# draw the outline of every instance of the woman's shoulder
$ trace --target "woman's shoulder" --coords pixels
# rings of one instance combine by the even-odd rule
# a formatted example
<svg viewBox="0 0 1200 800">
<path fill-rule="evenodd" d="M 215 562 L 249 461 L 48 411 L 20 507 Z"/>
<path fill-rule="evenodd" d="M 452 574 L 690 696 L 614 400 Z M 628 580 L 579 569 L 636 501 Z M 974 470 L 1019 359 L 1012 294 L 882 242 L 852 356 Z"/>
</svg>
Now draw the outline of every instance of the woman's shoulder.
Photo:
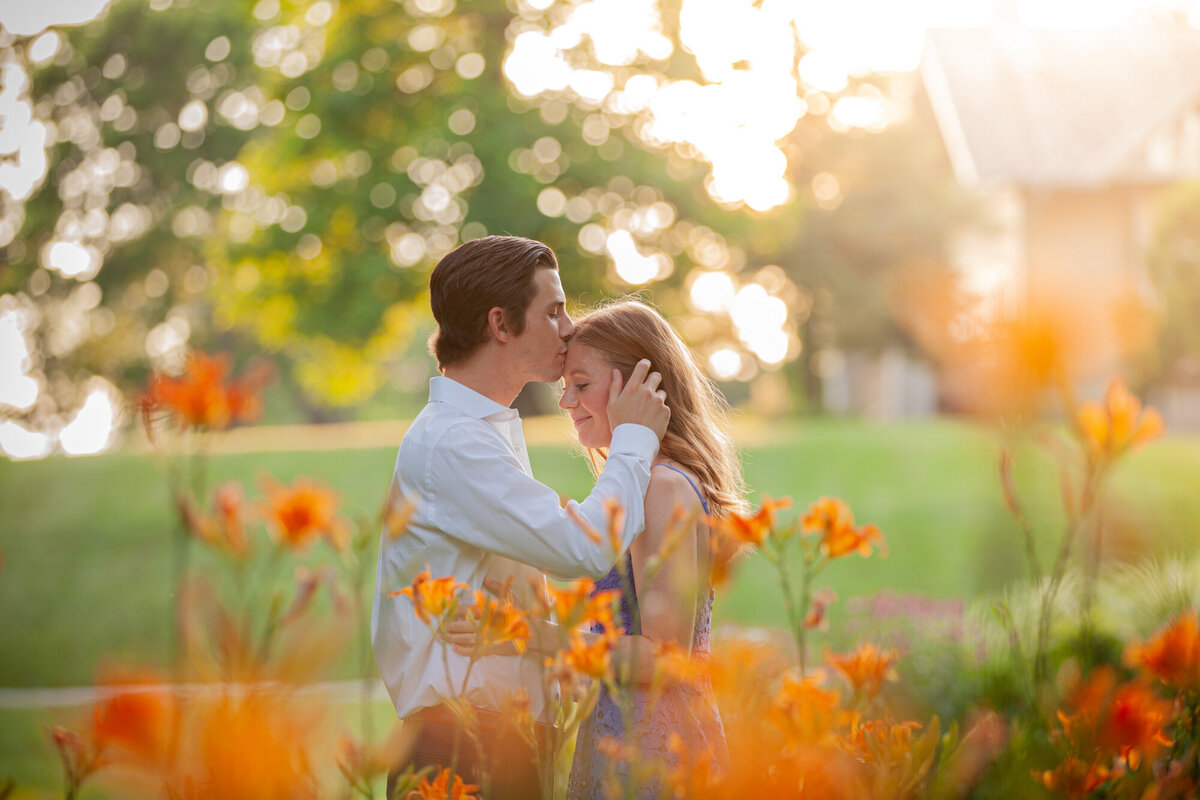
<svg viewBox="0 0 1200 800">
<path fill-rule="evenodd" d="M 649 484 L 646 495 L 646 504 L 648 508 L 652 505 L 665 507 L 671 511 L 675 505 L 682 505 L 685 510 L 691 510 L 694 505 L 698 509 L 701 505 L 697 488 L 698 480 L 689 470 L 674 463 L 658 462 L 652 466 Z"/>
</svg>

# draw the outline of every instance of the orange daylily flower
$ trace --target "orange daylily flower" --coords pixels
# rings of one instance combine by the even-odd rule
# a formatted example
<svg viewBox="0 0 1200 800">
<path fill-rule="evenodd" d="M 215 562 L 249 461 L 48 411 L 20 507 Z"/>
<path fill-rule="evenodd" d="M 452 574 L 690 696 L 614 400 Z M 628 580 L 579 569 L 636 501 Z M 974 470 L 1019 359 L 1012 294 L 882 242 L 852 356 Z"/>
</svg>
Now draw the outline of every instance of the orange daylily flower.
<svg viewBox="0 0 1200 800">
<path fill-rule="evenodd" d="M 151 375 L 149 386 L 138 402 L 150 433 L 150 417 L 155 411 L 164 410 L 186 427 L 211 430 L 223 430 L 236 421 L 254 421 L 262 411 L 259 393 L 272 376 L 273 369 L 263 361 L 254 364 L 236 380 L 226 381 L 230 360 L 226 354 L 210 356 L 200 351 L 192 351 L 188 356 L 184 373 L 177 377 L 156 372 Z"/>
<path fill-rule="evenodd" d="M 830 653 L 825 654 L 826 662 L 844 676 L 855 693 L 862 693 L 868 698 L 873 698 L 879 692 L 885 680 L 899 680 L 893 666 L 900 656 L 895 649 L 881 649 L 869 642 L 860 645 L 855 652 L 845 655 Z"/>
<path fill-rule="evenodd" d="M 527 689 L 522 687 L 507 691 L 502 699 L 501 710 L 502 718 L 510 725 L 520 732 L 532 731 L 535 721 L 531 709 L 531 698 Z"/>
<path fill-rule="evenodd" d="M 1115 671 L 1111 667 L 1103 666 L 1093 671 L 1089 679 L 1074 691 L 1068 704 L 1075 713 L 1058 712 L 1059 721 L 1078 752 L 1086 753 L 1095 750 L 1112 755 L 1118 755 L 1134 770 L 1144 757 L 1152 760 L 1162 748 L 1171 744 L 1162 730 L 1171 720 L 1173 704 L 1160 698 L 1143 683 L 1134 681 L 1118 685 Z"/>
<path fill-rule="evenodd" d="M 872 543 L 882 548 L 884 542 L 882 532 L 872 523 L 854 528 L 847 527 L 831 530 L 823 537 L 821 546 L 828 558 L 835 558 L 857 552 L 860 556 L 867 557 L 872 553 Z"/>
<path fill-rule="evenodd" d="M 1131 643 L 1126 650 L 1126 662 L 1157 678 L 1166 684 L 1185 691 L 1200 689 L 1200 619 L 1195 609 L 1190 609 L 1175 618 L 1145 644 Z"/>
<path fill-rule="evenodd" d="M 458 604 L 457 596 L 460 591 L 470 589 L 469 585 L 459 581 L 452 575 L 433 579 L 429 570 L 424 570 L 416 577 L 411 585 L 388 594 L 389 598 L 403 595 L 413 603 L 415 613 L 422 622 L 429 624 L 434 620 L 455 612 Z"/>
<path fill-rule="evenodd" d="M 788 498 L 773 500 L 765 494 L 760 509 L 751 517 L 733 513 L 718 522 L 718 527 L 740 543 L 760 547 L 776 524 L 776 512 L 790 507 L 792 500 Z"/>
<path fill-rule="evenodd" d="M 911 285 L 904 305 L 898 309 L 901 321 L 944 369 L 946 390 L 956 402 L 987 418 L 1020 419 L 1037 412 L 1051 391 L 1060 391 L 1079 376 L 1091 373 L 1116 355 L 1117 343 L 1130 341 L 1126 325 L 1116 329 L 1107 303 L 1080 303 L 1080 286 L 1042 284 L 1026 295 L 1021 304 L 1002 309 L 999 313 L 986 313 L 959 287 L 943 275 Z M 1099 287 L 1093 284 L 1086 287 L 1092 297 Z"/>
<path fill-rule="evenodd" d="M 710 541 L 710 558 L 709 583 L 715 587 L 721 587 L 728 581 L 732 573 L 732 567 L 734 563 L 746 548 L 742 541 L 733 534 L 726 532 L 723 526 L 715 526 Z"/>
<path fill-rule="evenodd" d="M 811 505 L 802 522 L 803 529 L 806 535 L 820 534 L 820 549 L 827 558 L 836 558 L 856 552 L 865 557 L 871 554 L 873 544 L 883 549 L 884 543 L 882 532 L 873 523 L 855 527 L 853 513 L 847 504 L 838 498 L 822 497 Z"/>
<path fill-rule="evenodd" d="M 519 653 L 524 653 L 531 635 L 531 631 L 527 613 L 508 602 L 503 602 L 487 596 L 484 592 L 476 590 L 474 594 L 474 604 L 466 611 L 479 622 L 479 649 L 486 652 L 490 646 L 506 642 L 512 642 Z"/>
<path fill-rule="evenodd" d="M 147 672 L 112 675 L 102 678 L 100 685 L 113 693 L 93 709 L 92 734 L 98 750 L 110 754 L 113 747 L 117 748 L 117 759 L 132 757 L 134 762 L 146 765 L 164 764 L 167 758 L 172 734 L 178 713 L 178 704 L 175 696 L 161 688 L 162 678 L 157 674 Z"/>
<path fill-rule="evenodd" d="M 1038 781 L 1051 791 L 1060 793 L 1070 798 L 1079 798 L 1086 797 L 1119 773 L 1110 770 L 1096 760 L 1089 764 L 1075 757 L 1068 757 L 1053 770 L 1033 774 L 1034 779 Z"/>
<path fill-rule="evenodd" d="M 885 766 L 902 764 L 912 751 L 912 737 L 914 732 L 923 728 L 922 724 L 914 721 L 896 722 L 890 719 L 856 722 L 852 727 L 849 741 L 854 745 L 858 756 L 868 763 L 875 763 Z"/>
<path fill-rule="evenodd" d="M 195 780 L 189 783 L 194 787 L 184 796 L 221 798 L 225 800 L 255 800 L 274 797 L 316 798 L 316 777 L 311 771 L 309 751 L 315 719 L 308 713 L 298 713 L 294 697 L 256 692 L 247 696 L 223 696 L 199 712 Z"/>
<path fill-rule="evenodd" d="M 427 778 L 422 778 L 416 790 L 409 793 L 407 800 L 472 800 L 477 797 L 473 792 L 477 792 L 480 787 L 476 785 L 464 783 L 460 776 L 454 774 L 451 782 L 452 773 L 449 768 L 444 768 L 431 783 Z"/>
<path fill-rule="evenodd" d="M 417 735 L 412 726 L 396 725 L 384 739 L 376 743 L 359 741 L 347 736 L 342 738 L 338 747 L 337 763 L 340 771 L 353 783 L 369 783 L 379 776 L 384 775 L 402 761 L 403 757 L 408 753 Z"/>
<path fill-rule="evenodd" d="M 665 686 L 684 685 L 697 686 L 707 679 L 707 659 L 692 654 L 673 642 L 665 641 L 658 646 L 654 659 L 655 678 Z"/>
<path fill-rule="evenodd" d="M 624 525 L 626 511 L 619 501 L 611 497 L 605 499 L 604 504 L 605 514 L 609 544 L 614 554 L 618 554 L 623 551 L 622 532 Z"/>
<path fill-rule="evenodd" d="M 675 763 L 668 772 L 668 785 L 671 791 L 669 797 L 694 798 L 722 796 L 721 780 L 724 776 L 710 747 L 696 752 L 686 744 L 680 735 L 672 731 L 668 738 L 668 749 Z"/>
<path fill-rule="evenodd" d="M 564 628 L 573 629 L 583 624 L 588 602 L 594 589 L 594 582 L 587 578 L 580 578 L 561 588 L 550 584 L 547 588 L 549 599 L 549 609 L 557 623 Z"/>
<path fill-rule="evenodd" d="M 334 514 L 341 500 L 337 493 L 309 479 L 297 478 L 289 488 L 268 477 L 259 482 L 266 495 L 262 512 L 276 541 L 294 550 L 304 550 L 322 536 L 328 536 L 332 544 L 339 549 L 343 547 L 348 533 L 344 522 Z"/>
<path fill-rule="evenodd" d="M 597 679 L 605 679 L 611 674 L 612 666 L 611 654 L 617 637 L 611 634 L 587 635 L 574 631 L 569 639 L 567 648 L 559 651 L 553 659 L 546 659 L 546 665 L 556 667 L 555 672 L 560 672 L 564 669 L 569 672 L 579 676 Z"/>
<path fill-rule="evenodd" d="M 835 591 L 828 587 L 822 587 L 812 595 L 809 610 L 804 621 L 805 627 L 809 629 L 819 629 L 823 631 L 828 629 L 828 621 L 826 614 L 828 608 L 838 599 Z"/>
<path fill-rule="evenodd" d="M 243 488 L 235 481 L 229 481 L 222 485 L 214 492 L 212 512 L 199 509 L 187 496 L 180 499 L 180 508 L 186 527 L 193 533 L 209 545 L 239 558 L 249 555 L 250 541 L 246 530 L 247 518 Z"/>
<path fill-rule="evenodd" d="M 840 707 L 840 695 L 835 691 L 820 687 L 822 676 L 818 673 L 798 678 L 790 673 L 785 676 L 774 706 L 771 710 L 772 718 L 791 742 L 796 744 L 813 745 L 836 735 L 853 721 L 853 715 Z"/>
<path fill-rule="evenodd" d="M 1163 435 L 1165 427 L 1161 414 L 1154 408 L 1143 408 L 1139 399 L 1130 392 L 1120 380 L 1113 380 L 1108 387 L 1103 405 L 1095 403 L 1083 403 L 1075 416 L 1077 428 L 1088 450 L 1089 459 L 1094 463 L 1101 463 Z"/>
</svg>

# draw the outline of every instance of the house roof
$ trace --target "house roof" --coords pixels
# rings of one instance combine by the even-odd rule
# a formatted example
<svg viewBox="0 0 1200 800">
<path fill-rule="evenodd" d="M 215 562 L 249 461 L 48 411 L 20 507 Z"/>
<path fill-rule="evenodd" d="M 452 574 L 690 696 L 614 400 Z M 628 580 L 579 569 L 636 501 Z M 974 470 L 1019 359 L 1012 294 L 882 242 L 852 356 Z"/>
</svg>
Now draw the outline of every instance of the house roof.
<svg viewBox="0 0 1200 800">
<path fill-rule="evenodd" d="M 1151 174 L 1139 155 L 1155 132 L 1200 104 L 1200 32 L 1185 29 L 1045 30 L 999 25 L 988 28 L 930 30 L 922 57 L 921 74 L 957 175 L 962 182 L 1078 187 L 1181 179 L 1178 175 Z"/>
</svg>

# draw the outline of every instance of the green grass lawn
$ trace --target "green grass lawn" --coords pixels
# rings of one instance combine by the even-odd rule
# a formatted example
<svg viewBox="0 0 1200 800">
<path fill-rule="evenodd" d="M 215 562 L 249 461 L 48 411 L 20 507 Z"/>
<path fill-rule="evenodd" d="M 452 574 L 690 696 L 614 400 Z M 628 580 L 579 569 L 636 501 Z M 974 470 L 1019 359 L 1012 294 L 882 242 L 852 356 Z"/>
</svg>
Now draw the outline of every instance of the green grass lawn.
<svg viewBox="0 0 1200 800">
<path fill-rule="evenodd" d="M 88 685 L 103 661 L 162 663 L 166 651 L 172 517 L 160 463 L 144 454 L 120 453 L 97 457 L 0 464 L 1 552 L 0 579 L 0 687 Z M 876 522 L 887 536 L 887 558 L 851 556 L 832 565 L 820 580 L 841 598 L 832 616 L 835 634 L 853 598 L 885 590 L 939 597 L 979 597 L 1027 573 L 1022 540 L 1004 507 L 996 475 L 998 441 L 988 431 L 948 420 L 882 426 L 848 421 L 808 420 L 776 422 L 745 449 L 746 479 L 756 494 L 793 497 L 796 505 L 783 516 L 790 520 L 821 494 L 846 499 L 862 522 Z M 1106 514 L 1113 544 L 1122 553 L 1191 551 L 1200 535 L 1200 440 L 1175 436 L 1129 458 L 1113 474 Z M 395 456 L 395 442 L 369 450 L 221 455 L 210 459 L 210 486 L 230 478 L 244 483 L 250 496 L 257 496 L 256 478 L 266 473 L 286 482 L 304 474 L 328 483 L 343 493 L 346 514 L 372 516 L 387 486 Z M 774 571 L 761 557 L 743 561 L 731 587 L 718 598 L 715 623 L 776 627 L 785 619 Z M 1053 549 L 1061 524 L 1055 466 L 1029 446 L 1017 454 L 1017 481 L 1038 533 L 1043 558 Z M 585 462 L 565 444 L 530 448 L 535 474 L 564 495 L 583 497 L 592 483 Z M 0 779 L 32 749 L 47 750 L 41 742 L 29 743 L 29 730 L 41 731 L 34 712 L 0 711 Z M 351 677 L 355 662 L 348 656 L 331 677 Z"/>
</svg>

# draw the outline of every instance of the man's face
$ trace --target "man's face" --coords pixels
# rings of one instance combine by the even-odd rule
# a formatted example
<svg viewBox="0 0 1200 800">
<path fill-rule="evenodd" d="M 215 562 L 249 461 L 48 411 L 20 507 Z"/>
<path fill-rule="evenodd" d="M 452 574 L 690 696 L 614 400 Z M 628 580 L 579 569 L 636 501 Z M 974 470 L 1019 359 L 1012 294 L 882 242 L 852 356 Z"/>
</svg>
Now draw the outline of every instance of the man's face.
<svg viewBox="0 0 1200 800">
<path fill-rule="evenodd" d="M 527 380 L 533 381 L 552 382 L 559 380 L 562 376 L 567 350 L 567 340 L 574 331 L 574 326 L 565 309 L 565 296 L 557 269 L 541 268 L 534 273 L 535 294 L 526 312 L 524 331 L 512 340 L 517 349 L 520 367 L 527 373 Z"/>
</svg>

